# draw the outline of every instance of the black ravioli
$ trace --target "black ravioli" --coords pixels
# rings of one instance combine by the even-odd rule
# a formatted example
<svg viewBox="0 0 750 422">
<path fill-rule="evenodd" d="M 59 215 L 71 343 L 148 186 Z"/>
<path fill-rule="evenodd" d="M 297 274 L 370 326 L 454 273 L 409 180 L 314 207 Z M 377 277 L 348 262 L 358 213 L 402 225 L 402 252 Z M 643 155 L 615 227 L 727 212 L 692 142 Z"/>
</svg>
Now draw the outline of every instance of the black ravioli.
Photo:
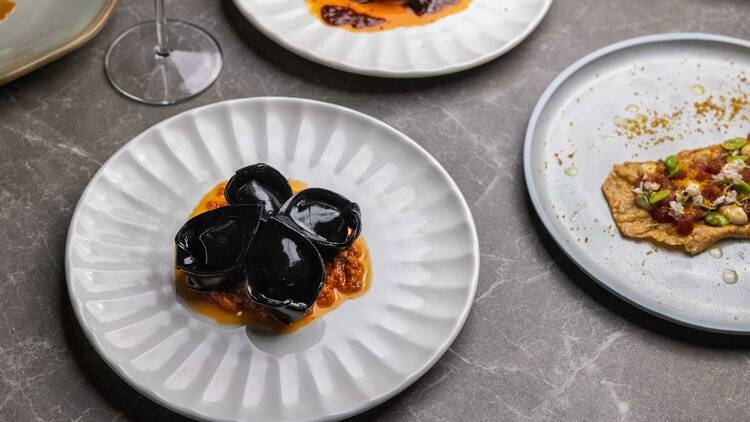
<svg viewBox="0 0 750 422">
<path fill-rule="evenodd" d="M 407 6 L 414 11 L 414 13 L 420 16 L 430 12 L 433 6 L 434 0 L 409 0 L 405 2 Z"/>
<path fill-rule="evenodd" d="M 234 176 L 229 180 L 224 193 L 226 200 L 231 204 L 260 204 L 263 208 L 264 218 L 275 215 L 282 204 L 292 196 L 292 190 L 288 180 L 278 171 L 265 163 L 259 163 L 237 170 Z"/>
<path fill-rule="evenodd" d="M 176 249 L 175 261 L 176 267 L 187 273 L 187 283 L 189 288 L 203 292 L 226 287 L 241 280 L 243 260 L 252 243 L 261 219 L 262 209 L 260 205 L 232 205 L 211 210 L 193 217 L 184 224 L 175 237 Z"/>
<path fill-rule="evenodd" d="M 278 216 L 313 242 L 326 256 L 350 246 L 357 238 L 361 231 L 361 215 L 359 205 L 332 191 L 320 188 L 309 188 L 299 192 L 289 199 L 281 208 Z"/>
<path fill-rule="evenodd" d="M 275 217 L 271 217 L 262 226 L 258 232 L 249 253 L 245 273 L 245 288 L 251 300 L 268 308 L 276 319 L 285 324 L 289 324 L 298 320 L 313 306 L 323 286 L 325 275 L 325 265 L 319 252 L 308 239 Z"/>
</svg>

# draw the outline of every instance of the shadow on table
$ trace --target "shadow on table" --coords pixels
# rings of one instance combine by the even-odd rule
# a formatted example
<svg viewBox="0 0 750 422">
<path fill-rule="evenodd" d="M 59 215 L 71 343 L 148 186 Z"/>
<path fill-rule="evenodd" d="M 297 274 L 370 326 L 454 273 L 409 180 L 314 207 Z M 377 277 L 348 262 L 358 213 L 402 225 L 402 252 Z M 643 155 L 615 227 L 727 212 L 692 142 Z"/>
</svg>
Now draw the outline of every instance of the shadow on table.
<svg viewBox="0 0 750 422">
<path fill-rule="evenodd" d="M 327 67 L 304 58 L 286 49 L 266 36 L 253 26 L 231 0 L 223 0 L 222 5 L 226 16 L 232 28 L 241 38 L 240 42 L 254 51 L 279 71 L 316 84 L 350 92 L 387 92 L 406 93 L 428 89 L 465 79 L 472 76 L 487 65 L 481 66 L 449 75 L 406 79 L 378 77 L 358 75 Z"/>
<path fill-rule="evenodd" d="M 535 229 L 542 243 L 550 256 L 559 256 L 558 265 L 570 281 L 586 294 L 603 306 L 635 325 L 667 338 L 684 343 L 702 347 L 722 349 L 735 349 L 750 350 L 750 336 L 729 335 L 703 331 L 691 328 L 671 322 L 655 316 L 630 304 L 611 293 L 588 276 L 569 258 L 565 255 L 545 228 L 536 212 L 531 212 L 532 225 Z M 533 206 L 527 195 L 526 200 L 527 209 L 533 210 Z"/>
</svg>

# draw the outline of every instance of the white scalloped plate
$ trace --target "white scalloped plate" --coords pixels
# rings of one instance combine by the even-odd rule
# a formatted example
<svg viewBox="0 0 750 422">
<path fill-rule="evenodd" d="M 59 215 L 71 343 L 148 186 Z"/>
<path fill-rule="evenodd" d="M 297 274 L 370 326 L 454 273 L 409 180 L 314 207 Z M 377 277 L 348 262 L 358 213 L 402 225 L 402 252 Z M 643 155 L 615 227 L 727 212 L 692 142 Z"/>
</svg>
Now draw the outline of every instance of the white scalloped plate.
<svg viewBox="0 0 750 422">
<path fill-rule="evenodd" d="M 98 352 L 118 374 L 148 397 L 187 416 L 218 420 L 317 420 L 347 417 L 379 404 L 407 387 L 429 369 L 449 347 L 468 315 L 477 284 L 479 257 L 477 235 L 469 209 L 453 180 L 431 156 L 405 135 L 370 117 L 342 107 L 313 101 L 287 98 L 258 98 L 222 102 L 185 112 L 152 127 L 126 144 L 98 171 L 82 195 L 70 225 L 66 254 L 66 274 L 71 301 L 84 331 Z M 288 176 L 334 190 L 359 203 L 363 211 L 364 235 L 370 249 L 373 273 L 371 289 L 364 296 L 346 302 L 311 325 L 286 336 L 262 336 L 240 327 L 220 326 L 191 312 L 175 295 L 172 257 L 173 237 L 201 196 L 239 167 L 259 161 L 268 162 Z"/>
<path fill-rule="evenodd" d="M 453 73 L 483 64 L 500 56 L 524 40 L 539 24 L 552 4 L 552 0 L 473 0 L 467 9 L 424 26 L 406 27 L 372 33 L 356 33 L 326 25 L 311 13 L 305 0 L 233 0 L 240 10 L 264 34 L 286 48 L 306 58 L 331 67 L 358 74 L 387 77 L 423 77 Z"/>
</svg>

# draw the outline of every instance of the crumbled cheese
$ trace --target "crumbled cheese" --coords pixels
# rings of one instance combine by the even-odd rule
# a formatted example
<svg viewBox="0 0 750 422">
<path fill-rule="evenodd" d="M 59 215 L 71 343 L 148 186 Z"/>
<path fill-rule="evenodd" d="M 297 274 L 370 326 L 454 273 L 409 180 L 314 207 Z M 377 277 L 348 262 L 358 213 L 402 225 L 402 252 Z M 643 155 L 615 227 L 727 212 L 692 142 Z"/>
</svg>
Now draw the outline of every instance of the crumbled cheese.
<svg viewBox="0 0 750 422">
<path fill-rule="evenodd" d="M 647 190 L 652 191 L 656 191 L 660 189 L 660 184 L 653 182 L 648 182 L 648 181 L 644 183 L 643 187 Z"/>
<path fill-rule="evenodd" d="M 689 198 L 690 197 L 694 197 L 700 194 L 700 185 L 694 182 L 689 182 L 686 187 L 685 191 Z"/>
<path fill-rule="evenodd" d="M 713 202 L 712 207 L 717 207 L 723 204 L 727 205 L 736 202 L 737 198 L 737 192 L 733 190 L 729 190 L 726 194 L 719 197 Z"/>
<path fill-rule="evenodd" d="M 723 166 L 721 171 L 717 175 L 713 176 L 714 180 L 722 182 L 725 181 L 729 181 L 733 183 L 738 183 L 743 181 L 739 173 L 742 170 L 747 166 L 743 160 L 734 160 L 729 162 Z"/>
<path fill-rule="evenodd" d="M 669 215 L 675 218 L 681 218 L 684 214 L 684 208 L 682 204 L 676 201 L 670 201 L 669 206 L 670 204 L 670 208 Z"/>
<path fill-rule="evenodd" d="M 700 194 L 697 195 L 692 197 L 692 201 L 695 206 L 703 206 L 704 202 L 704 199 L 702 195 Z"/>
<path fill-rule="evenodd" d="M 640 185 L 633 189 L 633 193 L 638 195 L 642 195 L 648 192 L 654 192 L 659 190 L 661 186 L 657 183 L 648 181 L 641 181 Z"/>
</svg>

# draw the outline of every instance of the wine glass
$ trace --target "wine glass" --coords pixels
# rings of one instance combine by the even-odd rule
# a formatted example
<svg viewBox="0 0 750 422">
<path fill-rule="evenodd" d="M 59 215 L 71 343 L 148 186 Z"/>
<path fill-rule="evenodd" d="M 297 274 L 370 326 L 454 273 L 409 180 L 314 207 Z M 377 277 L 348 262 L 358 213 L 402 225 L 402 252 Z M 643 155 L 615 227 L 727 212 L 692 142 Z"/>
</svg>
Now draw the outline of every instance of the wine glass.
<svg viewBox="0 0 750 422">
<path fill-rule="evenodd" d="M 105 56 L 105 68 L 108 79 L 117 90 L 129 98 L 149 104 L 165 105 L 177 103 L 192 98 L 207 89 L 219 76 L 222 66 L 222 53 L 219 44 L 208 32 L 193 24 L 177 20 L 166 20 L 163 0 L 155 0 L 155 21 L 142 22 L 127 30 L 113 41 Z"/>
</svg>

